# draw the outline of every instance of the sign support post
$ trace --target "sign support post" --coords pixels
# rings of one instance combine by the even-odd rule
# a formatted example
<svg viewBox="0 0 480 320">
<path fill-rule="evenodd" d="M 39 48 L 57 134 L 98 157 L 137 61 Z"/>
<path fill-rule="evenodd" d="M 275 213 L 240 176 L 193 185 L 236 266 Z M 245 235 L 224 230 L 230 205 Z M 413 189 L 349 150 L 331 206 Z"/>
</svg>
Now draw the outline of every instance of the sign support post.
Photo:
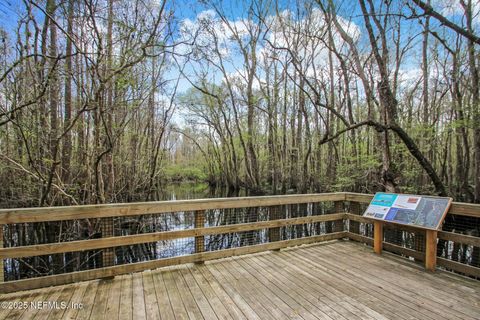
<svg viewBox="0 0 480 320">
<path fill-rule="evenodd" d="M 383 243 L 383 223 L 380 221 L 374 221 L 374 251 L 376 254 L 380 254 L 382 253 Z"/>
<path fill-rule="evenodd" d="M 425 266 L 426 270 L 434 272 L 436 268 L 437 252 L 437 231 L 435 230 L 426 230 L 425 256 Z"/>
</svg>

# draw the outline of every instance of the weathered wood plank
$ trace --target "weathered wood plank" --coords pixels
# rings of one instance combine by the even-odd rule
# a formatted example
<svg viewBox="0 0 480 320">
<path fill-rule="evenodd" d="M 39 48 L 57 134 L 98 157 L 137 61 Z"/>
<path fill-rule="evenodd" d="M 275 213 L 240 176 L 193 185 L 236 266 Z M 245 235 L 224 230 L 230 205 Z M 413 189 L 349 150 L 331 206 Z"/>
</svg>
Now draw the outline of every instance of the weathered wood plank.
<svg viewBox="0 0 480 320">
<path fill-rule="evenodd" d="M 436 277 L 431 273 L 426 272 L 422 269 L 414 270 L 412 261 L 407 268 L 390 259 L 380 259 L 376 256 L 372 254 L 365 254 L 365 249 L 361 248 L 361 251 L 350 244 L 340 243 L 338 247 L 332 248 L 325 248 L 331 253 L 325 256 L 326 261 L 332 260 L 333 257 L 345 263 L 349 264 L 351 268 L 359 270 L 358 275 L 370 283 L 381 286 L 385 294 L 399 295 L 398 300 L 410 303 L 435 314 L 435 318 L 456 319 L 471 319 L 473 315 L 478 315 L 480 311 L 478 300 L 480 296 L 480 292 L 478 292 L 475 304 L 470 303 L 468 300 L 451 294 L 444 285 L 440 285 L 435 281 Z"/>
<path fill-rule="evenodd" d="M 320 308 L 322 303 L 332 308 L 340 317 L 347 319 L 361 319 L 362 317 L 359 309 L 356 308 L 349 303 L 345 301 L 344 296 L 338 294 L 331 289 L 330 283 L 323 282 L 323 279 L 313 280 L 311 279 L 317 277 L 313 274 L 310 266 L 306 267 L 306 271 L 297 264 L 297 260 L 293 257 L 289 256 L 288 260 L 283 259 L 283 254 L 290 254 L 290 250 L 270 256 L 257 255 L 256 259 L 260 260 L 262 263 L 270 266 L 274 269 L 276 274 L 280 274 L 295 284 L 302 287 L 304 290 L 302 295 L 307 297 L 310 293 L 316 295 L 317 304 Z"/>
<path fill-rule="evenodd" d="M 132 293 L 133 297 L 132 302 L 133 300 L 132 307 L 132 313 L 133 319 L 146 319 L 146 306 L 144 294 L 143 278 L 141 273 L 136 273 L 132 275 L 133 280 L 132 281 L 132 289 L 133 287 Z"/>
<path fill-rule="evenodd" d="M 162 271 L 152 271 L 151 274 L 153 279 L 156 295 L 158 307 L 161 315 L 161 320 L 174 320 L 175 318 L 168 294 L 167 289 L 163 280 Z"/>
<path fill-rule="evenodd" d="M 410 249 L 406 248 L 387 242 L 383 242 L 382 246 L 385 251 L 387 251 L 412 257 L 423 262 L 425 257 L 424 253 Z M 364 236 L 353 233 L 348 233 L 348 238 L 352 240 L 367 244 L 372 247 L 374 243 L 374 239 Z"/>
<path fill-rule="evenodd" d="M 146 319 L 161 319 L 159 307 L 158 305 L 154 282 L 151 270 L 146 271 L 142 272 L 143 282 L 143 288 L 144 292 L 143 292 L 145 304 Z"/>
<path fill-rule="evenodd" d="M 197 285 L 200 287 L 203 293 L 208 300 L 212 307 L 218 318 L 223 319 L 228 319 L 232 318 L 237 319 L 246 319 L 243 313 L 236 305 L 228 295 L 221 287 L 221 286 L 210 278 L 204 275 L 196 267 L 188 266 L 188 270 L 195 280 Z"/>
<path fill-rule="evenodd" d="M 181 277 L 183 279 L 182 283 L 190 293 L 199 308 L 202 315 L 205 319 L 218 319 L 218 318 L 214 310 L 210 304 L 208 299 L 198 285 L 189 270 L 187 266 L 177 267 L 178 273 L 179 271 L 178 277 Z M 228 313 L 223 306 L 219 312 L 222 316 L 219 318 L 225 319 L 228 317 Z"/>
<path fill-rule="evenodd" d="M 384 242 L 383 245 L 385 251 L 388 251 L 406 256 L 412 257 L 416 259 L 416 260 L 423 261 L 425 260 L 425 254 L 422 252 L 416 251 L 412 249 L 406 248 L 401 246 L 386 242 Z"/>
<path fill-rule="evenodd" d="M 98 287 L 97 292 L 95 299 L 93 303 L 93 307 L 91 313 L 90 318 L 97 319 L 104 319 L 107 307 L 108 296 L 113 280 L 100 280 Z"/>
<path fill-rule="evenodd" d="M 259 292 L 251 287 L 247 281 L 238 278 L 232 277 L 230 273 L 222 266 L 220 261 L 217 261 L 209 265 L 209 270 L 220 282 L 223 288 L 228 288 L 237 295 L 241 296 L 242 300 L 246 301 L 251 308 L 259 315 L 261 319 L 280 319 L 287 318 L 285 314 L 271 305 L 265 302 L 265 297 L 259 294 Z"/>
<path fill-rule="evenodd" d="M 201 229 L 205 228 L 205 212 L 206 211 L 203 210 L 199 211 L 195 211 L 194 216 L 194 228 L 197 229 Z M 205 251 L 205 238 L 202 234 L 202 236 L 196 236 L 195 239 L 195 253 L 200 253 Z"/>
<path fill-rule="evenodd" d="M 441 239 L 455 242 L 474 246 L 479 247 L 480 247 L 480 237 L 477 237 L 458 233 L 442 231 L 438 231 L 438 238 Z"/>
<path fill-rule="evenodd" d="M 371 246 L 373 246 L 374 240 L 375 239 L 371 238 L 361 235 L 354 233 L 348 232 L 348 238 L 352 240 L 367 244 Z"/>
<path fill-rule="evenodd" d="M 123 278 L 122 282 L 122 286 L 120 296 L 120 305 L 118 319 L 128 319 L 133 320 L 133 279 L 131 275 L 130 275 Z"/>
<path fill-rule="evenodd" d="M 346 219 L 356 221 L 362 223 L 373 223 L 373 220 L 368 218 L 366 218 L 360 215 L 349 213 L 346 214 Z"/>
<path fill-rule="evenodd" d="M 302 203 L 329 201 L 350 201 L 364 203 L 368 203 L 374 195 L 347 193 L 330 193 L 328 194 L 288 195 L 276 196 L 250 197 L 188 200 L 152 202 L 124 204 L 92 205 L 60 207 L 42 208 L 0 209 L 0 224 L 69 220 L 92 218 L 100 218 L 120 216 L 130 216 L 146 214 L 154 214 L 187 211 L 264 206 L 269 206 Z M 480 205 L 463 203 L 453 202 L 451 207 L 448 213 L 476 217 L 480 217 Z"/>
<path fill-rule="evenodd" d="M 444 267 L 464 274 L 470 276 L 479 277 L 480 279 L 480 268 L 461 263 L 451 260 L 439 257 L 437 257 L 437 264 Z"/>
<path fill-rule="evenodd" d="M 343 265 L 348 265 L 350 268 L 339 268 L 337 272 L 346 276 L 351 276 L 357 280 L 357 286 L 366 290 L 370 288 L 380 288 L 380 292 L 376 295 L 383 300 L 383 306 L 387 305 L 396 312 L 405 308 L 416 311 L 420 319 L 455 319 L 451 315 L 445 314 L 439 311 L 439 306 L 429 302 L 418 292 L 418 288 L 411 291 L 405 288 L 406 286 L 404 282 L 408 282 L 408 277 L 404 278 L 398 271 L 383 270 L 376 265 L 370 266 L 369 261 L 376 257 L 373 253 L 369 253 L 368 262 L 366 257 L 359 257 L 355 251 L 347 250 L 332 250 L 332 248 L 316 248 L 312 247 L 310 251 L 315 252 L 318 256 L 319 263 L 323 266 L 333 268 L 336 264 Z M 338 257 L 338 262 L 332 264 L 332 256 Z M 405 315 L 410 313 L 405 311 L 399 313 Z M 389 316 L 389 318 L 397 318 L 395 317 Z"/>
<path fill-rule="evenodd" d="M 386 317 L 390 319 L 408 319 L 412 317 L 405 309 L 401 302 L 391 297 L 377 293 L 375 286 L 369 286 L 351 274 L 350 267 L 341 262 L 337 262 L 333 263 L 330 259 L 323 257 L 327 248 L 313 246 L 304 250 L 298 251 L 294 250 L 290 251 L 285 251 L 285 254 L 290 255 L 295 259 L 295 264 L 305 272 L 311 270 L 315 271 L 316 279 L 314 281 L 319 287 L 323 284 L 336 289 L 331 292 L 340 296 L 355 297 L 354 301 L 348 300 L 353 306 L 362 310 L 362 308 L 357 305 L 357 301 L 372 311 L 365 312 L 373 318 Z M 319 253 L 312 254 L 314 247 Z M 395 308 L 389 308 L 388 305 L 395 305 Z"/>
<path fill-rule="evenodd" d="M 39 309 L 31 308 L 31 306 L 27 306 L 27 308 L 17 308 L 9 309 L 8 317 L 3 318 L 5 319 L 31 319 L 35 316 Z M 46 300 L 50 296 L 52 292 L 51 288 L 45 289 L 28 296 L 29 297 L 19 296 L 23 298 L 15 299 L 16 298 L 9 300 L 14 302 L 23 301 L 29 304 L 33 302 L 42 301 Z"/>
<path fill-rule="evenodd" d="M 72 304 L 73 303 L 74 303 L 78 305 L 84 302 L 83 301 L 84 297 L 87 287 L 90 284 L 87 282 L 81 282 L 83 283 L 76 284 L 74 285 L 75 289 L 75 291 L 70 300 Z M 70 308 L 64 311 L 66 312 L 62 315 L 62 319 L 69 320 L 75 319 L 80 309 L 78 308 Z M 115 317 L 111 317 L 112 320 L 116 319 Z"/>
<path fill-rule="evenodd" d="M 176 267 L 172 267 L 170 272 L 173 279 L 177 287 L 181 297 L 190 319 L 205 319 L 197 304 L 193 296 L 184 280 L 184 279 L 178 269 L 184 266 Z M 211 314 L 212 320 L 217 318 L 215 314 Z"/>
<path fill-rule="evenodd" d="M 163 278 L 168 296 L 169 296 L 174 315 L 175 315 L 175 319 L 181 319 L 185 320 L 189 319 L 188 312 L 182 300 L 181 295 L 176 285 L 171 272 L 167 271 L 160 274 Z"/>
<path fill-rule="evenodd" d="M 60 308 L 56 308 L 52 309 L 50 313 L 45 319 L 56 320 L 56 319 L 60 320 L 65 319 L 63 315 L 66 311 L 67 310 L 63 308 L 61 304 L 64 303 L 67 305 L 70 305 L 72 296 L 73 296 L 76 290 L 76 286 L 73 284 L 65 287 L 63 289 L 60 295 L 57 299 L 58 305 L 59 303 Z M 40 319 L 37 315 L 36 319 Z"/>
<path fill-rule="evenodd" d="M 78 312 L 76 315 L 76 319 L 79 320 L 85 320 L 90 319 L 91 312 L 93 308 L 94 302 L 99 284 L 99 281 L 91 281 L 86 289 L 86 292 L 83 299 L 83 308 L 78 310 Z"/>
<path fill-rule="evenodd" d="M 5 293 L 57 285 L 65 284 L 95 279 L 111 277 L 113 276 L 174 265 L 215 259 L 264 251 L 317 242 L 343 238 L 347 236 L 347 232 L 339 232 L 328 234 L 308 237 L 263 244 L 249 246 L 188 255 L 176 257 L 128 264 L 96 269 L 43 277 L 0 283 L 0 292 Z"/>
<path fill-rule="evenodd" d="M 295 262 L 295 266 L 300 269 L 302 274 L 306 276 L 319 287 L 324 285 L 328 287 L 331 293 L 340 297 L 346 297 L 342 299 L 353 307 L 359 310 L 359 313 L 366 317 L 377 319 L 387 318 L 391 319 L 403 317 L 398 315 L 390 308 L 386 308 L 385 305 L 393 301 L 387 297 L 379 296 L 378 294 L 374 294 L 370 288 L 364 288 L 363 283 L 361 284 L 354 281 L 348 282 L 348 277 L 343 276 L 344 273 L 349 273 L 345 264 L 338 262 L 333 263 L 330 259 L 326 259 L 322 258 L 323 252 L 327 249 L 322 246 L 312 246 L 300 251 L 294 250 L 287 250 L 282 254 L 290 256 Z M 321 253 L 313 253 L 314 249 Z M 311 276 L 309 272 L 313 273 Z"/>
<path fill-rule="evenodd" d="M 0 303 L 5 302 L 9 303 L 15 301 L 23 301 L 29 303 L 30 299 L 34 299 L 36 295 L 40 294 L 33 291 L 24 291 L 26 292 L 12 294 L 8 294 L 0 295 Z M 0 319 L 9 319 L 8 315 L 15 309 L 11 308 L 9 304 L 5 304 L 7 305 L 3 305 L 0 309 Z M 11 317 L 11 319 L 15 319 L 18 318 L 18 314 L 16 317 Z M 45 290 L 50 290 L 48 289 L 42 289 Z M 14 310 L 19 310 L 18 308 Z"/>
<path fill-rule="evenodd" d="M 38 304 L 43 302 L 44 301 L 50 301 L 55 295 L 59 294 L 58 290 L 50 290 L 48 294 L 43 294 L 40 299 L 35 299 L 31 302 L 36 305 L 34 308 L 31 304 L 26 311 L 22 313 L 22 314 L 18 319 L 24 320 L 35 319 L 38 314 L 41 318 L 47 312 L 51 312 L 51 309 L 47 308 L 43 308 L 43 306 L 39 306 Z M 13 314 L 8 315 L 13 318 Z"/>
<path fill-rule="evenodd" d="M 403 274 L 408 274 L 408 276 L 420 282 L 424 280 L 428 280 L 428 284 L 440 289 L 450 296 L 468 295 L 475 299 L 476 294 L 480 295 L 480 282 L 451 272 L 445 272 L 429 273 L 425 272 L 423 265 L 404 258 L 393 253 L 386 253 L 387 259 L 375 260 L 371 260 L 371 251 L 368 247 L 355 245 L 355 242 L 339 242 L 336 246 L 340 252 L 347 251 L 351 254 L 358 254 L 358 257 L 362 257 L 370 263 L 377 265 L 383 268 L 391 269 L 393 273 L 397 270 Z M 479 302 L 476 299 L 471 301 Z"/>
<path fill-rule="evenodd" d="M 205 210 L 269 206 L 330 201 L 341 201 L 346 199 L 344 193 L 324 193 L 322 194 L 308 194 L 269 196 L 249 197 L 197 199 L 193 200 L 184 200 L 132 203 L 72 206 L 40 208 L 0 209 L 0 224 L 4 224 L 69 220 L 129 216 L 152 214 Z"/>
<path fill-rule="evenodd" d="M 320 215 L 296 218 L 285 219 L 270 221 L 264 221 L 203 228 L 198 228 L 183 230 L 169 231 L 123 236 L 65 242 L 35 245 L 18 247 L 0 248 L 0 258 L 13 258 L 28 257 L 60 253 L 90 250 L 130 245 L 182 238 L 193 237 L 200 238 L 205 235 L 210 235 L 259 230 L 274 227 L 279 227 L 291 225 L 305 224 L 326 221 L 335 221 L 344 218 L 345 214 L 340 213 L 336 214 Z"/>
<path fill-rule="evenodd" d="M 34 316 L 32 316 L 31 319 L 41 319 L 39 320 L 47 319 L 53 310 L 56 307 L 52 305 L 50 306 L 46 305 L 39 308 Z M 52 290 L 50 295 L 44 300 L 38 300 L 37 302 L 41 303 L 42 302 L 53 303 L 58 302 L 58 300 L 62 293 L 65 288 L 59 288 L 56 290 Z M 31 317 L 26 317 L 26 318 L 30 318 Z"/>
<path fill-rule="evenodd" d="M 84 308 L 80 310 L 57 310 L 53 309 L 33 310 L 1 310 L 0 318 L 81 319 L 117 319 L 119 315 L 126 319 L 173 319 L 177 318 L 202 319 L 259 319 L 292 318 L 313 320 L 318 319 L 412 319 L 416 318 L 429 320 L 476 319 L 480 313 L 480 282 L 439 270 L 435 274 L 424 272 L 420 265 L 390 254 L 380 257 L 372 254 L 370 248 L 346 241 L 336 241 L 329 243 L 309 245 L 280 251 L 259 253 L 242 257 L 229 258 L 200 265 L 191 264 L 119 277 L 111 280 L 92 281 L 62 287 L 10 294 L 0 295 L 0 301 L 62 301 L 83 302 Z M 441 265 L 441 257 L 437 265 Z"/>
<path fill-rule="evenodd" d="M 475 217 L 480 217 L 480 205 L 478 204 L 473 204 L 456 202 L 452 202 L 452 204 L 449 211 L 447 212 L 450 214 Z"/>
<path fill-rule="evenodd" d="M 231 301 L 232 305 L 228 304 L 225 306 L 234 306 L 244 314 L 247 319 L 263 320 L 262 311 L 257 309 L 254 310 L 249 304 L 244 296 L 239 293 L 236 289 L 229 285 L 227 285 L 227 281 L 221 275 L 215 274 L 215 270 L 214 265 L 217 262 L 211 262 L 203 266 L 195 268 L 200 271 L 210 284 L 216 291 L 219 297 L 223 297 L 228 298 L 224 301 Z M 267 318 L 272 319 L 271 316 Z"/>
<path fill-rule="evenodd" d="M 307 320 L 324 319 L 332 319 L 328 315 L 312 307 L 308 308 L 308 301 L 306 306 L 304 301 L 298 298 L 297 296 L 289 294 L 290 290 L 278 285 L 275 280 L 276 277 L 270 273 L 261 272 L 264 270 L 253 267 L 248 262 L 256 257 L 250 256 L 243 259 L 235 259 L 231 262 L 234 262 L 233 268 L 242 270 L 246 277 L 253 279 L 270 292 L 270 295 L 275 295 L 281 300 L 281 304 L 287 305 L 294 313 L 293 317 L 297 316 L 297 314 L 303 319 Z"/>
<path fill-rule="evenodd" d="M 262 259 L 262 256 L 256 256 L 245 260 L 245 262 L 255 267 L 259 274 L 261 274 L 268 278 L 273 283 L 277 284 L 279 288 L 284 288 L 285 293 L 290 295 L 307 309 L 318 315 L 324 314 L 331 319 L 340 319 L 344 320 L 349 318 L 342 315 L 340 311 L 340 307 L 326 297 L 325 296 L 322 291 L 316 290 L 309 290 L 308 282 L 304 283 L 296 279 L 292 273 L 288 271 L 288 265 L 281 265 L 274 263 L 270 260 Z"/>
<path fill-rule="evenodd" d="M 113 284 L 108 295 L 107 305 L 106 312 L 103 319 L 111 320 L 115 320 L 119 318 L 120 303 L 120 299 L 122 290 L 123 278 L 119 277 L 114 279 Z"/>
<path fill-rule="evenodd" d="M 376 275 L 377 268 L 382 274 L 385 274 L 384 278 L 387 282 L 393 277 L 399 278 L 398 282 L 401 284 L 403 291 L 408 292 L 414 289 L 413 293 L 421 295 L 426 291 L 426 297 L 436 301 L 441 304 L 449 300 L 448 308 L 459 308 L 461 310 L 464 303 L 467 305 L 474 303 L 480 313 L 479 295 L 480 297 L 480 283 L 464 277 L 447 272 L 442 271 L 434 273 L 426 272 L 422 266 L 410 260 L 402 259 L 395 255 L 388 255 L 388 259 L 376 259 L 370 254 L 365 255 L 365 249 L 361 248 L 359 253 L 356 248 L 348 245 L 340 244 L 339 249 L 340 252 L 344 251 L 356 257 L 352 260 L 360 260 L 371 266 L 366 273 L 370 275 Z M 464 284 L 469 284 L 468 291 Z"/>
<path fill-rule="evenodd" d="M 345 199 L 346 201 L 364 203 L 370 203 L 374 196 L 373 194 L 353 193 L 345 193 Z"/>
<path fill-rule="evenodd" d="M 259 281 L 246 270 L 236 261 L 243 259 L 243 257 L 239 257 L 238 259 L 234 258 L 223 261 L 216 265 L 222 267 L 224 271 L 229 273 L 231 277 L 238 281 L 242 281 L 249 284 L 249 289 L 254 292 L 253 296 L 260 301 L 265 308 L 274 308 L 276 313 L 277 312 L 284 315 L 281 317 L 286 317 L 290 319 L 308 319 L 313 320 L 310 314 L 300 309 L 296 309 L 288 303 L 285 302 L 284 296 L 282 296 L 280 291 L 272 289 L 269 284 Z"/>
</svg>

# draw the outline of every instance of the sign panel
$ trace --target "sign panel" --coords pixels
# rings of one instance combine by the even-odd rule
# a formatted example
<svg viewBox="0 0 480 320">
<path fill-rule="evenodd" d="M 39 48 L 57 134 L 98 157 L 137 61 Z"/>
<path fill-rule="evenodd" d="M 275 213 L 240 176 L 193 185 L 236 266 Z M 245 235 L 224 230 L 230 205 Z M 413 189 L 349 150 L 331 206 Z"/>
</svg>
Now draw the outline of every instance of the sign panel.
<svg viewBox="0 0 480 320">
<path fill-rule="evenodd" d="M 422 228 L 438 230 L 452 202 L 452 198 L 396 194 L 386 193 L 376 193 L 370 204 L 363 215 L 365 217 L 401 224 L 416 226 Z"/>
</svg>

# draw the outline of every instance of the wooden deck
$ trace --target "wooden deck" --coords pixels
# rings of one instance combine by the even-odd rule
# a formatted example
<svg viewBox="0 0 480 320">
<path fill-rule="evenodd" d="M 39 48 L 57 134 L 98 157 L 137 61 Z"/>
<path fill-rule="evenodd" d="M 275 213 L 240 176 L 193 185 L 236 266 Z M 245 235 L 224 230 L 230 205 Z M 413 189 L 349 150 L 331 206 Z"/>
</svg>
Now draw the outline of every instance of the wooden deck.
<svg viewBox="0 0 480 320">
<path fill-rule="evenodd" d="M 0 295 L 1 304 L 0 319 L 225 319 L 436 319 L 480 319 L 480 282 L 445 272 L 427 273 L 419 266 L 389 254 L 378 256 L 371 252 L 371 248 L 349 241 L 331 242 L 206 262 L 205 264 L 188 264 L 116 277 L 110 280 L 98 280 L 36 290 Z M 66 304 L 81 303 L 83 308 L 63 308 L 61 302 Z M 43 302 L 42 308 L 34 308 L 29 304 Z M 57 308 L 46 305 L 57 300 Z M 28 306 L 18 307 L 20 302 Z"/>
</svg>

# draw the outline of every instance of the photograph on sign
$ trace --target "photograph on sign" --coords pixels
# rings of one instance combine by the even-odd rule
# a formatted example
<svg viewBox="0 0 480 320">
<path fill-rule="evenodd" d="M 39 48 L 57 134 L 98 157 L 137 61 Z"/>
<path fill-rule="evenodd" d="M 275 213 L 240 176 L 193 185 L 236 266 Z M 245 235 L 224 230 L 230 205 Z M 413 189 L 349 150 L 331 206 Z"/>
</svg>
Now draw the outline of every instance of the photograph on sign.
<svg viewBox="0 0 480 320">
<path fill-rule="evenodd" d="M 374 197 L 371 203 L 371 205 L 383 206 L 387 207 L 391 207 L 395 201 L 398 195 L 394 194 L 381 193 L 377 193 Z"/>
<path fill-rule="evenodd" d="M 389 207 L 374 205 L 369 205 L 365 213 L 365 216 L 369 217 L 373 217 L 376 215 L 386 215 L 390 208 Z"/>
<path fill-rule="evenodd" d="M 423 228 L 434 229 L 438 229 L 450 205 L 452 199 L 439 197 L 409 195 L 382 193 L 377 193 L 364 213 L 364 217 L 396 223 L 412 225 Z"/>
<path fill-rule="evenodd" d="M 421 199 L 421 197 L 410 196 L 406 195 L 398 195 L 398 196 L 392 206 L 394 208 L 398 208 L 414 210 L 416 209 Z"/>
</svg>

